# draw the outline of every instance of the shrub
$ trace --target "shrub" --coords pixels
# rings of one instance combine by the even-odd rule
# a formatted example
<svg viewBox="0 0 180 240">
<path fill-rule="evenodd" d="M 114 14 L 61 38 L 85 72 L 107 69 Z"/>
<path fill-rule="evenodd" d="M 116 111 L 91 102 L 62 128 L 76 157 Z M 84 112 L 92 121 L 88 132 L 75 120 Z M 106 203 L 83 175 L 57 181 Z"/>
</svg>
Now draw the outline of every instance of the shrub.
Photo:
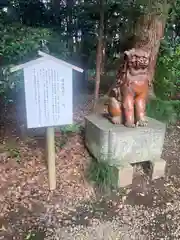
<svg viewBox="0 0 180 240">
<path fill-rule="evenodd" d="M 180 101 L 172 101 L 164 100 L 157 98 L 152 100 L 147 104 L 147 115 L 160 121 L 168 123 L 172 123 L 172 124 L 176 122 L 176 120 L 180 118 Z"/>
<path fill-rule="evenodd" d="M 161 47 L 157 63 L 155 75 L 154 90 L 157 97 L 164 100 L 168 100 L 173 96 L 174 96 L 180 92 L 180 46 L 178 46 L 173 51 L 170 47 L 169 49 L 164 42 L 161 46 Z"/>
<path fill-rule="evenodd" d="M 0 50 L 0 55 L 2 60 L 1 65 L 17 64 L 17 63 L 30 60 L 31 59 L 37 55 L 37 51 L 41 47 L 41 43 L 44 41 L 48 41 L 49 37 L 50 37 L 51 33 L 48 29 L 42 28 L 38 28 L 28 27 L 21 24 L 7 24 L 9 25 L 0 24 L 0 37 L 1 41 Z"/>
</svg>

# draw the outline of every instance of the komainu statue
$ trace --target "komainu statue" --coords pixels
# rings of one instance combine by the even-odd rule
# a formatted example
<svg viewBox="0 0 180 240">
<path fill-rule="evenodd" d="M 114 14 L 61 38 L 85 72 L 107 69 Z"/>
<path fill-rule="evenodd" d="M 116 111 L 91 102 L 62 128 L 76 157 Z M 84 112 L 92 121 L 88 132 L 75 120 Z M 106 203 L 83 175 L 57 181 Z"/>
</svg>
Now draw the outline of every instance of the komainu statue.
<svg viewBox="0 0 180 240">
<path fill-rule="evenodd" d="M 116 124 L 120 124 L 124 123 L 124 125 L 128 127 L 143 126 L 147 126 L 146 111 L 146 102 L 148 97 L 149 87 L 152 84 L 149 78 L 149 74 L 150 52 L 140 49 L 132 49 L 124 52 L 124 61 L 122 69 L 120 69 L 114 88 L 111 88 L 109 93 L 108 104 L 108 116 L 112 123 Z"/>
</svg>

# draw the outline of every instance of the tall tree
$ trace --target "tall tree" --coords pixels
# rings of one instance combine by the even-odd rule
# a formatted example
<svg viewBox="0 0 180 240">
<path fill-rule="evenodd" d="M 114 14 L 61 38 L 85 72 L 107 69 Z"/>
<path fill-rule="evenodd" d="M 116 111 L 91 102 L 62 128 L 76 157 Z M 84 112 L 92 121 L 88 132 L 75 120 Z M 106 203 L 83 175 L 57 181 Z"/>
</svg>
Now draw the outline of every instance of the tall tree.
<svg viewBox="0 0 180 240">
<path fill-rule="evenodd" d="M 147 6 L 146 4 L 145 13 L 141 15 L 139 19 L 135 25 L 134 33 L 135 37 L 134 46 L 132 47 L 140 47 L 150 51 L 151 52 L 151 56 L 149 70 L 150 76 L 150 80 L 151 82 L 154 76 L 156 63 L 160 45 L 161 39 L 162 39 L 164 35 L 164 31 L 166 23 L 168 17 L 168 13 L 171 5 L 168 0 L 159 0 L 157 1 L 153 0 L 149 0 Z"/>
<path fill-rule="evenodd" d="M 66 3 L 67 3 L 66 7 L 67 13 L 67 25 L 68 41 L 68 48 L 72 54 L 73 52 L 73 29 L 74 31 L 73 26 L 73 13 L 74 1 L 72 0 L 67 0 Z"/>
<path fill-rule="evenodd" d="M 99 95 L 100 82 L 101 74 L 102 61 L 103 51 L 103 46 L 104 28 L 104 0 L 99 0 L 100 19 L 99 24 L 99 32 L 97 48 L 96 61 L 96 80 L 94 96 L 94 110 L 96 106 L 96 105 Z"/>
</svg>

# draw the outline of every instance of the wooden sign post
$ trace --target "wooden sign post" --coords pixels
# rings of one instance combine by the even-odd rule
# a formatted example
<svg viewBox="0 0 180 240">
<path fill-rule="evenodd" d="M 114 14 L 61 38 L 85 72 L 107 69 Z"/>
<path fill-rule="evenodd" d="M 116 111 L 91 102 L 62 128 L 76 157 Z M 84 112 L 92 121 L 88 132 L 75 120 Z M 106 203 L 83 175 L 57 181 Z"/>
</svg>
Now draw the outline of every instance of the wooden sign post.
<svg viewBox="0 0 180 240">
<path fill-rule="evenodd" d="M 13 72 L 22 69 L 24 70 L 25 95 L 26 107 L 27 123 L 27 127 L 30 128 L 46 127 L 47 157 L 48 166 L 49 186 L 50 190 L 54 190 L 56 186 L 55 153 L 55 149 L 54 126 L 58 126 L 63 125 L 72 124 L 73 120 L 73 116 L 72 79 L 72 73 L 73 69 L 80 72 L 84 72 L 82 69 L 63 61 L 43 52 L 39 51 L 41 58 L 27 62 L 27 63 L 11 68 L 11 72 Z"/>
<path fill-rule="evenodd" d="M 49 185 L 50 190 L 52 190 L 56 189 L 56 175 L 55 158 L 55 143 L 54 128 L 52 127 L 48 127 L 46 131 L 46 135 L 47 151 L 47 155 L 48 169 Z"/>
</svg>

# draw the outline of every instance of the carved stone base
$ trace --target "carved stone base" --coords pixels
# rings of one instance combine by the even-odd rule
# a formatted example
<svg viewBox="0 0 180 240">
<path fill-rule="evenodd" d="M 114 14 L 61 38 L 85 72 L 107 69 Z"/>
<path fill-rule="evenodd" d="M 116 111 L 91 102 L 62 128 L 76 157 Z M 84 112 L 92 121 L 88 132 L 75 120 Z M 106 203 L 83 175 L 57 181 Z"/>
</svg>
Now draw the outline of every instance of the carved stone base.
<svg viewBox="0 0 180 240">
<path fill-rule="evenodd" d="M 146 175 L 145 178 L 146 184 L 148 184 L 153 180 L 154 180 L 158 179 L 162 177 L 166 177 L 165 174 L 166 163 L 165 160 L 161 159 L 160 160 L 153 162 L 153 163 L 149 161 L 147 165 L 147 166 L 151 166 L 147 168 L 144 166 L 143 166 L 145 162 L 141 163 L 137 163 L 140 165 L 142 164 L 142 166 L 143 174 Z M 136 164 L 133 165 L 133 166 L 129 164 L 125 167 L 117 169 L 119 170 L 118 188 L 119 187 L 125 187 L 132 184 L 133 182 L 134 174 L 136 170 Z"/>
<path fill-rule="evenodd" d="M 118 168 L 119 172 L 118 187 L 125 187 L 132 184 L 133 177 L 133 173 L 134 171 L 132 166 L 130 165 L 127 166 L 123 168 L 119 168 L 119 170 Z"/>
<path fill-rule="evenodd" d="M 153 163 L 153 167 L 152 180 L 159 179 L 157 178 L 165 177 L 165 174 L 166 164 L 165 160 L 161 159 L 160 160 Z"/>
<path fill-rule="evenodd" d="M 154 171 L 152 175 L 154 179 L 155 178 L 162 175 L 165 165 L 164 161 L 158 161 L 161 157 L 163 147 L 166 128 L 166 125 L 154 119 L 148 118 L 148 126 L 146 127 L 128 128 L 122 125 L 115 125 L 110 122 L 105 118 L 99 115 L 91 114 L 85 118 L 85 142 L 86 146 L 92 155 L 99 161 L 106 161 L 110 166 L 114 166 L 119 169 L 119 186 L 123 187 L 132 183 L 133 173 L 133 168 L 131 164 L 151 162 L 154 167 Z"/>
<path fill-rule="evenodd" d="M 164 142 L 165 133 L 166 129 L 166 125 L 154 119 L 148 118 L 148 126 L 146 127 L 128 128 L 122 125 L 116 125 L 112 124 L 109 120 L 99 115 L 91 114 L 85 118 L 85 143 L 87 147 L 91 153 L 97 160 L 106 161 L 111 165 L 118 167 L 127 166 L 128 164 L 140 162 L 151 161 L 153 162 L 161 158 L 162 150 Z"/>
</svg>

